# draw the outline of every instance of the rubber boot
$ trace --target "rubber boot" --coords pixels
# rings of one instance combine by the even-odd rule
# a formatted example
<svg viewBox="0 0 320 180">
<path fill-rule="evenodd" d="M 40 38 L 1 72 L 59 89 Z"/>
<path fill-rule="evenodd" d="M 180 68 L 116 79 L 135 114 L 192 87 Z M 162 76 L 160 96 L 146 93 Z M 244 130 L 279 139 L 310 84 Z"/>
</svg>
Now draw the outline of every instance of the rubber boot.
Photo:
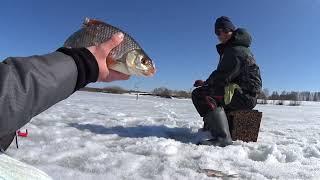
<svg viewBox="0 0 320 180">
<path fill-rule="evenodd" d="M 232 139 L 230 134 L 228 122 L 227 117 L 223 108 L 218 106 L 215 110 L 211 111 L 204 117 L 204 121 L 207 124 L 213 138 L 213 139 L 208 140 L 200 142 L 199 144 L 204 145 L 210 145 L 224 147 L 232 144 Z"/>
<path fill-rule="evenodd" d="M 209 128 L 206 122 L 204 122 L 203 127 L 198 130 L 204 132 L 206 131 L 209 131 Z"/>
</svg>

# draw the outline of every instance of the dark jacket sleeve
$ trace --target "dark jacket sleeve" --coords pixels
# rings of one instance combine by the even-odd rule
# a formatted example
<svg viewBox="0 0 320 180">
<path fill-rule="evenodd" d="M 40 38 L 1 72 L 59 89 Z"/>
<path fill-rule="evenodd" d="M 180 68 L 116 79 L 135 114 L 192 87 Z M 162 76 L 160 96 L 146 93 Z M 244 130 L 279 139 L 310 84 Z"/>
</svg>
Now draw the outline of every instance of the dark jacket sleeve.
<svg viewBox="0 0 320 180">
<path fill-rule="evenodd" d="M 212 73 L 206 81 L 205 84 L 206 84 L 210 87 L 218 88 L 219 87 L 223 88 L 236 77 L 239 75 L 240 71 L 240 57 L 235 54 L 237 54 L 234 49 L 230 48 L 231 49 L 226 49 L 225 53 L 220 61 L 216 70 L 212 72 Z"/>
<path fill-rule="evenodd" d="M 19 58 L 20 57 L 11 57 L 0 63 L 0 137 L 12 133 L 30 121 L 30 119 L 47 109 L 58 102 L 68 97 L 76 90 L 86 85 L 87 83 L 96 81 L 98 74 L 97 70 L 98 68 L 97 64 L 94 64 L 95 59 L 87 49 L 80 51 L 85 53 L 56 52 L 41 56 L 35 56 Z M 92 68 L 87 67 L 88 61 Z M 77 57 L 73 57 L 73 54 L 77 54 Z"/>
</svg>

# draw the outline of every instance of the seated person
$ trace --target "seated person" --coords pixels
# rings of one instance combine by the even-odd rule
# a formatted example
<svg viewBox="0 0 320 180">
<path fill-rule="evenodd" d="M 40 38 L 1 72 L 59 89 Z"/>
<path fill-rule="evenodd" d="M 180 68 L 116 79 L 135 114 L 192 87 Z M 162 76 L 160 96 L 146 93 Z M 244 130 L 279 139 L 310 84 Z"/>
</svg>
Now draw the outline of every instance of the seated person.
<svg viewBox="0 0 320 180">
<path fill-rule="evenodd" d="M 224 146 L 232 144 L 232 141 L 226 116 L 225 111 L 240 110 L 248 110 L 253 109 L 256 105 L 256 98 L 262 87 L 262 82 L 259 68 L 255 61 L 255 59 L 249 48 L 252 40 L 248 32 L 244 29 L 240 28 L 236 29 L 228 17 L 222 16 L 215 21 L 215 33 L 221 43 L 217 45 L 217 50 L 220 56 L 218 67 L 209 77 L 206 81 L 197 80 L 193 86 L 197 87 L 192 93 L 192 100 L 194 105 L 201 117 L 203 117 L 204 125 L 203 130 L 209 130 L 214 138 L 209 140 L 201 142 L 201 144 L 220 146 L 224 147 Z"/>
</svg>

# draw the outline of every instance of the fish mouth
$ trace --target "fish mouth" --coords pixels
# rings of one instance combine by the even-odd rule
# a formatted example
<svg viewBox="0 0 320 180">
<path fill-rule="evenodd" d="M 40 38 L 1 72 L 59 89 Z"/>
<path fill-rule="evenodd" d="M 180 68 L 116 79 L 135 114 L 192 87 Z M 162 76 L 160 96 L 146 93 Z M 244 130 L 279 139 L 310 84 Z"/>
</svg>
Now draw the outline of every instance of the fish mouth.
<svg viewBox="0 0 320 180">
<path fill-rule="evenodd" d="M 155 75 L 153 74 L 155 74 L 157 70 L 155 68 L 151 68 L 153 69 L 150 69 L 145 72 L 143 72 L 143 75 L 150 77 Z"/>
</svg>

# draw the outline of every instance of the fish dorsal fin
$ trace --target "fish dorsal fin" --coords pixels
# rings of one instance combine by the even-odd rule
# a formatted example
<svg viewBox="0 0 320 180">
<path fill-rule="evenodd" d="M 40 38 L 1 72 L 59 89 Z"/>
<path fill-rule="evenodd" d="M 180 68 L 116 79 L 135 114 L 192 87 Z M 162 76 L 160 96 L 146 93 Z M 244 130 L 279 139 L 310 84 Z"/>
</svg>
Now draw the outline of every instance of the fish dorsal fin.
<svg viewBox="0 0 320 180">
<path fill-rule="evenodd" d="M 106 23 L 99 20 L 93 19 L 89 19 L 91 18 L 86 17 L 83 23 L 84 28 L 85 27 L 88 27 L 94 25 L 106 24 Z"/>
</svg>

